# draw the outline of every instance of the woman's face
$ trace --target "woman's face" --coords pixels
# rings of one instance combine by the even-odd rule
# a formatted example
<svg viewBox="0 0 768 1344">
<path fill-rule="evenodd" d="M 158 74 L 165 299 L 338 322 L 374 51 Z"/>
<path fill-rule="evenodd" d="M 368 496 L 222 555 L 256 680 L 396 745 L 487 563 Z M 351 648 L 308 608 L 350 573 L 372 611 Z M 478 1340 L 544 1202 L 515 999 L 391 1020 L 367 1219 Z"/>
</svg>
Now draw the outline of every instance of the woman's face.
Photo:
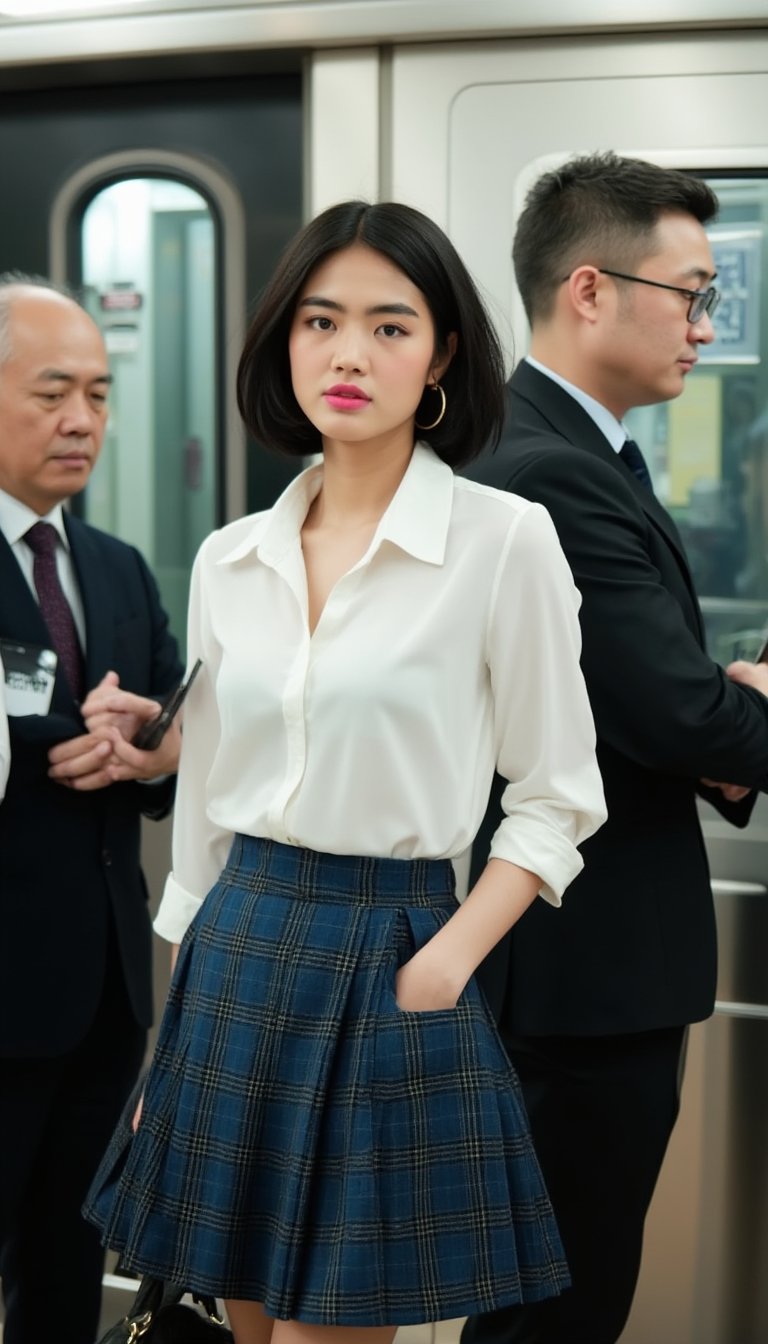
<svg viewBox="0 0 768 1344">
<path fill-rule="evenodd" d="M 423 294 L 391 261 L 365 244 L 356 244 L 328 256 L 310 275 L 300 294 L 288 341 L 294 394 L 304 413 L 321 434 L 326 448 L 333 443 L 364 444 L 373 440 L 413 445 L 415 413 L 427 383 L 439 378 L 450 358 L 436 358 L 434 324 Z"/>
</svg>

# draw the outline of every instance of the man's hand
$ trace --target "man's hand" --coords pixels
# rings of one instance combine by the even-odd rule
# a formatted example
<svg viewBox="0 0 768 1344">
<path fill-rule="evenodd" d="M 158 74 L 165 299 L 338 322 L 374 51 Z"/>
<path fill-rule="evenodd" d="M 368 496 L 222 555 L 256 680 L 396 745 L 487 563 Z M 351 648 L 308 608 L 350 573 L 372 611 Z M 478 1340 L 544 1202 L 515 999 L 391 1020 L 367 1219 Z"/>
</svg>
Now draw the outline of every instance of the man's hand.
<svg viewBox="0 0 768 1344">
<path fill-rule="evenodd" d="M 751 793 L 752 789 L 747 786 L 742 786 L 715 781 L 705 778 L 700 781 L 705 786 L 719 789 L 727 801 L 734 802 L 738 802 Z"/>
<path fill-rule="evenodd" d="M 108 771 L 114 748 L 106 730 L 97 734 L 88 733 L 80 735 L 58 744 L 49 751 L 49 777 L 63 785 L 81 790 L 91 790 L 106 787 L 113 782 Z"/>
<path fill-rule="evenodd" d="M 725 670 L 729 678 L 735 682 L 755 689 L 768 697 L 768 664 L 762 663 L 753 663 L 741 660 L 731 663 Z"/>
<path fill-rule="evenodd" d="M 155 718 L 161 710 L 156 700 L 120 690 L 118 674 L 109 671 L 99 684 L 88 695 L 81 708 L 87 733 L 56 745 L 49 753 L 49 776 L 61 784 L 83 791 L 98 789 L 119 781 L 136 780 L 149 781 L 175 772 L 178 766 L 181 738 L 178 719 L 171 726 L 155 751 L 141 751 L 129 742 L 141 724 Z"/>
<path fill-rule="evenodd" d="M 750 686 L 768 697 L 768 665 L 762 662 L 756 663 L 740 660 L 731 663 L 725 670 L 729 678 L 739 684 Z M 702 779 L 703 785 L 720 789 L 725 799 L 731 802 L 739 802 L 752 791 L 749 787 Z"/>
<path fill-rule="evenodd" d="M 157 702 L 143 697 L 133 696 L 119 689 L 119 675 L 109 670 L 98 685 L 90 691 L 81 706 L 81 713 L 89 732 L 95 732 L 103 728 L 117 728 L 126 741 L 130 741 L 143 722 L 160 712 Z M 137 706 L 144 706 L 144 712 L 137 711 Z"/>
</svg>

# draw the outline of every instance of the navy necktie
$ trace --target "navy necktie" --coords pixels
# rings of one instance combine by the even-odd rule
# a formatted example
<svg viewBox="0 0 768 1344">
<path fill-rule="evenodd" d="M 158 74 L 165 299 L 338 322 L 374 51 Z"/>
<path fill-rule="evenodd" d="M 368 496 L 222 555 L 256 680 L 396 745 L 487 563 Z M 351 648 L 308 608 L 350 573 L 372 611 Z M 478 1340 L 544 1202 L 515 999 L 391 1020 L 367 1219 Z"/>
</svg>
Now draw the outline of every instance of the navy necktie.
<svg viewBox="0 0 768 1344">
<path fill-rule="evenodd" d="M 627 439 L 618 454 L 624 461 L 627 466 L 642 484 L 652 492 L 653 491 L 652 480 L 642 453 L 637 444 L 631 439 Z"/>
<path fill-rule="evenodd" d="M 81 701 L 84 690 L 84 676 L 83 657 L 72 612 L 59 580 L 56 562 L 58 535 L 53 525 L 41 521 L 34 524 L 23 536 L 34 555 L 33 577 L 41 611 L 49 630 L 52 643 L 75 699 Z"/>
</svg>

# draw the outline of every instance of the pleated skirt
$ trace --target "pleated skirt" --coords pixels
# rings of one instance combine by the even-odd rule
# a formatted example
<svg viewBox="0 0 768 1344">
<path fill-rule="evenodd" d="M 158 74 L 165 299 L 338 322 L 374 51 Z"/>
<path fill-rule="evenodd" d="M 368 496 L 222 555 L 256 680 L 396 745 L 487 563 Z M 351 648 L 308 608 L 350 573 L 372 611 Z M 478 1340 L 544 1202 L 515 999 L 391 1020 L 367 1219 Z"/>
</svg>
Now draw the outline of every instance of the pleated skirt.
<svg viewBox="0 0 768 1344">
<path fill-rule="evenodd" d="M 85 1211 L 128 1268 L 222 1297 L 259 1301 L 274 1318 L 335 1325 L 399 1325 L 456 1317 L 556 1295 L 569 1283 L 562 1247 L 529 1134 L 519 1086 L 481 993 L 472 980 L 454 1010 L 419 1012 L 401 1011 L 395 999 L 395 972 L 456 910 L 452 865 L 442 860 L 400 861 L 325 854 L 237 835 L 226 867 L 184 937 L 145 1093 L 142 1119 L 135 1136 L 116 1134 L 92 1187 Z"/>
</svg>

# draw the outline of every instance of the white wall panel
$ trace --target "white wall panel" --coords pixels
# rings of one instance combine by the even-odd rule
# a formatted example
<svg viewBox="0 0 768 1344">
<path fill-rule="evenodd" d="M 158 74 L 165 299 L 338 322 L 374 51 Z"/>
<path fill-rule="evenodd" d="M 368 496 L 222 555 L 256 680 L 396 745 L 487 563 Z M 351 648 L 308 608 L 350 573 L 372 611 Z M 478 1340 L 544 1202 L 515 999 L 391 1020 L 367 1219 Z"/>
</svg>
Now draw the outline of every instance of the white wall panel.
<svg viewBox="0 0 768 1344">
<path fill-rule="evenodd" d="M 529 32 L 548 33 L 663 29 L 712 25 L 768 25 L 765 0 L 620 0 L 547 0 L 546 5 L 537 0 L 121 0 L 69 0 L 64 13 L 52 19 L 48 0 L 49 13 L 34 17 L 34 0 L 6 0 L 14 14 L 0 1 L 0 64 L 180 51 L 230 50 L 239 47 L 308 47 L 499 36 Z"/>
<path fill-rule="evenodd" d="M 316 52 L 311 63 L 308 82 L 307 132 L 308 173 L 306 206 L 308 215 L 313 215 L 334 202 L 355 197 L 371 200 L 376 199 L 379 191 L 379 52 L 375 49 Z"/>
<path fill-rule="evenodd" d="M 510 253 L 514 224 L 528 185 L 546 167 L 571 153 L 610 149 L 691 167 L 768 166 L 768 36 L 756 35 L 750 40 L 704 35 L 683 39 L 529 42 L 398 49 L 393 59 L 391 108 L 391 180 L 393 196 L 420 207 L 448 230 L 489 300 L 509 352 L 525 350 L 527 330 L 514 286 Z"/>
</svg>

